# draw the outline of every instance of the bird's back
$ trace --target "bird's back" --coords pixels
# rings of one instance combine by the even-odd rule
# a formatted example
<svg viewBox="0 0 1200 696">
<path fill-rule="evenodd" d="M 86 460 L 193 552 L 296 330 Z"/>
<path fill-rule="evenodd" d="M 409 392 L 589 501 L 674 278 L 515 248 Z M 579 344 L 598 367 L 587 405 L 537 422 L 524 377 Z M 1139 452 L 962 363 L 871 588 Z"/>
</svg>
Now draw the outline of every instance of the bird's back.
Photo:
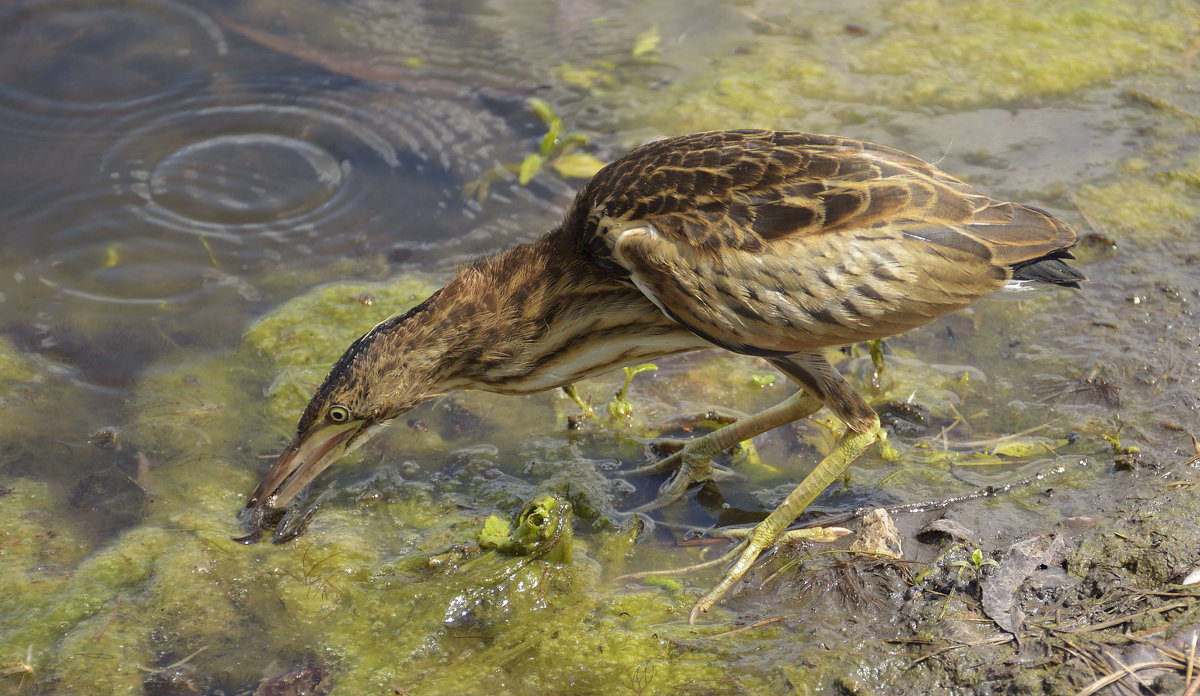
<svg viewBox="0 0 1200 696">
<path fill-rule="evenodd" d="M 1076 237 L 1068 226 L 1036 209 L 992 199 L 916 157 L 888 147 L 839 137 L 775 131 L 716 131 L 654 141 L 636 149 L 601 170 L 580 193 L 564 225 L 585 256 L 638 287 L 667 314 L 709 341 L 738 352 L 775 356 L 897 334 L 977 301 L 1017 277 L 1073 285 L 1083 277 L 1062 263 Z"/>
</svg>

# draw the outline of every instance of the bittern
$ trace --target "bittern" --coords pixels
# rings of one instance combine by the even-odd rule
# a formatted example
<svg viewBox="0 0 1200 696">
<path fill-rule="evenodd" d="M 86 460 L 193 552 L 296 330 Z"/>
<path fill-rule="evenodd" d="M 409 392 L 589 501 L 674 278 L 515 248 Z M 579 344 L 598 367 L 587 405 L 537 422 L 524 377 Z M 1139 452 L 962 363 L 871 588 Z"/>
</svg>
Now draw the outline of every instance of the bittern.
<svg viewBox="0 0 1200 696">
<path fill-rule="evenodd" d="M 354 341 L 330 371 L 299 419 L 295 435 L 246 504 L 259 527 L 278 523 L 282 510 L 316 476 L 389 422 L 432 396 L 466 388 L 521 395 L 555 388 L 624 365 L 712 346 L 767 360 L 801 388 L 779 405 L 693 440 L 671 459 L 681 466 L 658 493 L 661 505 L 710 474 L 709 459 L 737 442 L 828 407 L 848 428 L 840 443 L 741 544 L 724 579 L 698 602 L 691 619 L 712 606 L 818 494 L 884 433 L 876 413 L 825 358 L 823 349 L 900 334 L 975 302 L 1006 285 L 1037 281 L 1075 288 L 1084 277 L 1065 263 L 1077 236 L 1068 226 L 1040 210 L 990 198 L 920 159 L 889 147 L 838 137 L 791 132 L 744 130 L 708 132 L 656 140 L 635 149 L 600 170 L 580 191 L 560 225 L 543 236 L 461 268 L 445 286 L 407 313 L 385 320 Z"/>
</svg>

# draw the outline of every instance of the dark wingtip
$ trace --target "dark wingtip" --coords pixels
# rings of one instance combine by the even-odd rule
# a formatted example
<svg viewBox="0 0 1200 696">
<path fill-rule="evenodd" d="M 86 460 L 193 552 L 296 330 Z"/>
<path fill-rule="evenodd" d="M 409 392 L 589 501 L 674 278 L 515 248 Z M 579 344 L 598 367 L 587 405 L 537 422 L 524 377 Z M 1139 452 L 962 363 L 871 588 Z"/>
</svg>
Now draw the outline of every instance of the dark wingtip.
<svg viewBox="0 0 1200 696">
<path fill-rule="evenodd" d="M 1080 288 L 1079 282 L 1088 281 L 1085 275 L 1066 263 L 1065 259 L 1070 259 L 1074 258 L 1066 248 L 1039 258 L 1019 263 L 1012 266 L 1013 273 L 1012 280 L 1040 282 L 1078 289 Z"/>
</svg>

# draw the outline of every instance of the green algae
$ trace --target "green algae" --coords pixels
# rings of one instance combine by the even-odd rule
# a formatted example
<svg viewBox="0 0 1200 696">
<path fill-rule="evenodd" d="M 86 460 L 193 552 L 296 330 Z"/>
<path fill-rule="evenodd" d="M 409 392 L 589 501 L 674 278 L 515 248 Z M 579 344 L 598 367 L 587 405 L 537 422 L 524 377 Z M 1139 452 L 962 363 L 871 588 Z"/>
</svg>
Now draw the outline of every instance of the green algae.
<svg viewBox="0 0 1200 696">
<path fill-rule="evenodd" d="M 669 119 L 671 132 L 711 128 L 734 123 L 744 127 L 775 127 L 805 119 L 809 129 L 829 129 L 870 118 L 888 119 L 888 108 L 965 108 L 1065 95 L 1129 75 L 1175 69 L 1190 40 L 1190 26 L 1200 15 L 1193 4 L 1179 0 L 1136 2 L 1132 0 L 994 3 L 984 1 L 908 0 L 884 4 L 853 4 L 806 13 L 775 2 L 755 3 L 756 15 L 778 29 L 746 41 L 734 55 L 712 59 L 708 69 L 676 87 L 679 103 Z M 865 34 L 845 30 L 850 24 L 868 29 Z"/>
<path fill-rule="evenodd" d="M 0 615 L 10 618 L 0 624 L 0 662 L 16 661 L 31 647 L 40 660 L 58 629 L 50 623 L 39 621 L 31 625 L 14 619 L 18 617 L 42 617 L 61 600 L 60 595 L 70 584 L 70 571 L 87 556 L 88 549 L 70 518 L 59 514 L 47 484 L 26 479 L 5 480 L 0 501 L 0 582 L 6 590 L 0 594 Z"/>
<path fill-rule="evenodd" d="M 931 103 L 957 107 L 1064 94 L 1135 72 L 1149 72 L 1173 66 L 1188 43 L 1188 26 L 1179 20 L 1195 15 L 1195 7 L 1185 2 L 1037 2 L 1033 0 L 1001 4 L 986 2 L 948 2 L 941 0 L 910 0 L 891 4 L 882 19 L 890 23 L 879 42 L 868 47 L 858 62 L 864 72 L 878 72 L 899 80 L 890 91 L 897 103 Z"/>
<path fill-rule="evenodd" d="M 29 381 L 39 374 L 39 370 L 32 360 L 22 355 L 10 341 L 0 337 L 0 385 L 7 387 L 15 383 Z"/>
<path fill-rule="evenodd" d="M 176 360 L 151 366 L 140 379 L 131 406 L 132 416 L 121 436 L 137 447 L 155 464 L 162 464 L 180 458 L 191 460 L 227 454 L 245 443 L 252 431 L 245 427 L 248 415 L 256 412 L 256 401 L 252 387 L 262 378 L 254 366 L 232 356 L 194 356 L 176 355 Z"/>
<path fill-rule="evenodd" d="M 1192 181 L 1192 177 L 1200 177 L 1200 162 L 1194 158 L 1156 174 L 1146 170 L 1142 159 L 1134 160 L 1124 168 L 1122 174 L 1116 181 L 1079 187 L 1075 201 L 1092 223 L 1106 235 L 1127 240 L 1147 240 L 1161 237 L 1164 232 L 1182 229 L 1200 219 L 1199 187 Z"/>
</svg>

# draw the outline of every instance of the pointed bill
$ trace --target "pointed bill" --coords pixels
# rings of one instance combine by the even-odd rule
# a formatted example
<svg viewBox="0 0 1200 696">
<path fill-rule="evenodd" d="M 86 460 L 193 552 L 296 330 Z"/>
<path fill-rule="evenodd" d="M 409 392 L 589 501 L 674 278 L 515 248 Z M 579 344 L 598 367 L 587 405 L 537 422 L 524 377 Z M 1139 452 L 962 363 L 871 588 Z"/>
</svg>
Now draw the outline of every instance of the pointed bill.
<svg viewBox="0 0 1200 696">
<path fill-rule="evenodd" d="M 359 444 L 357 434 L 362 431 L 363 421 L 353 421 L 349 423 L 327 425 L 302 436 L 298 434 L 279 457 L 252 495 L 246 507 L 257 507 L 282 508 L 289 504 L 300 491 L 323 471 Z"/>
</svg>

